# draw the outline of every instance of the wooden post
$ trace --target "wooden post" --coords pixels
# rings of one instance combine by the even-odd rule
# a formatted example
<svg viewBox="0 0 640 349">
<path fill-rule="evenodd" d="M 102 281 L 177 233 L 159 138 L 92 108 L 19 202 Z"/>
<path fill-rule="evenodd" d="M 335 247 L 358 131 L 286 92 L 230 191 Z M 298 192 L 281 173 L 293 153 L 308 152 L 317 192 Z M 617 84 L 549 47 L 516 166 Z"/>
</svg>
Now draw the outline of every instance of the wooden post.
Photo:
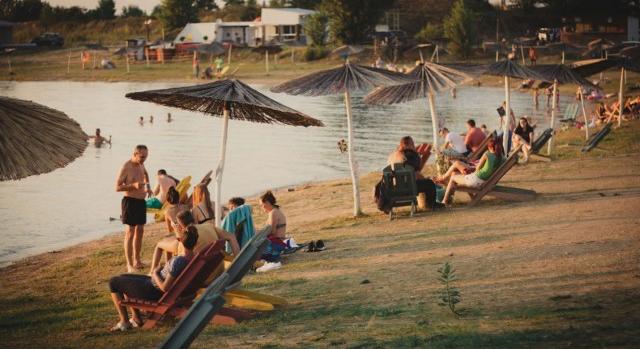
<svg viewBox="0 0 640 349">
<path fill-rule="evenodd" d="M 294 64 L 295 62 L 295 51 L 292 47 L 291 52 L 291 63 Z"/>
<path fill-rule="evenodd" d="M 557 84 L 558 86 L 557 80 L 554 80 L 552 98 L 552 106 L 551 117 L 550 126 L 554 131 L 555 133 L 555 113 L 557 106 L 556 100 L 557 92 Z M 549 139 L 548 143 L 547 154 L 551 155 L 552 144 L 553 142 L 554 137 L 553 136 Z"/>
<path fill-rule="evenodd" d="M 521 43 L 520 50 L 521 50 L 522 64 L 523 66 L 526 65 L 524 53 L 524 49 L 522 44 Z"/>
<path fill-rule="evenodd" d="M 230 66 L 231 65 L 232 49 L 233 46 L 230 42 L 229 44 L 228 60 L 227 64 Z"/>
<path fill-rule="evenodd" d="M 149 54 L 149 48 L 147 47 L 145 47 L 146 66 L 148 69 L 150 65 Z"/>
<path fill-rule="evenodd" d="M 623 103 L 624 85 L 624 81 L 625 69 L 623 66 L 621 69 L 620 83 L 619 92 L 619 114 L 618 127 L 622 126 L 621 125 L 622 118 L 624 106 Z"/>
<path fill-rule="evenodd" d="M 561 64 L 564 64 L 565 62 L 565 52 L 563 48 L 562 53 Z"/>
<path fill-rule="evenodd" d="M 579 86 L 578 89 L 580 96 L 581 107 L 585 124 L 585 140 L 588 140 L 589 136 L 589 128 L 588 130 L 589 123 L 586 112 L 584 104 L 583 91 L 581 86 Z"/>
<path fill-rule="evenodd" d="M 127 73 L 130 73 L 130 67 L 129 56 L 127 52 L 125 56 L 126 64 L 126 69 Z"/>
<path fill-rule="evenodd" d="M 269 54 L 268 50 L 266 51 L 265 52 L 265 63 L 266 73 L 268 76 L 269 72 Z"/>
<path fill-rule="evenodd" d="M 222 206 L 221 197 L 221 191 L 222 177 L 224 168 L 226 153 L 226 149 L 228 132 L 229 114 L 229 110 L 226 104 L 223 111 L 223 119 L 222 132 L 220 152 L 220 157 L 218 165 L 215 172 L 216 182 L 216 189 L 215 212 L 215 227 L 221 227 Z"/>
<path fill-rule="evenodd" d="M 82 70 L 85 70 L 84 53 L 84 51 L 82 51 L 81 50 L 80 55 Z"/>
<path fill-rule="evenodd" d="M 511 118 L 510 97 L 510 79 L 509 75 L 504 77 L 505 83 L 505 119 L 503 131 L 503 148 L 506 154 L 509 152 L 508 144 L 509 146 L 509 140 L 510 122 Z"/>
<path fill-rule="evenodd" d="M 67 74 L 71 73 L 70 72 L 71 56 L 71 54 L 68 55 L 67 70 Z"/>
<path fill-rule="evenodd" d="M 432 120 L 433 142 L 433 148 L 438 151 L 438 121 L 436 112 L 434 99 L 434 95 L 432 90 L 429 90 L 428 95 L 428 102 Z"/>
<path fill-rule="evenodd" d="M 352 120 L 351 109 L 351 101 L 350 94 L 347 89 L 344 93 L 345 107 L 347 116 L 348 138 L 348 157 L 350 166 L 352 183 L 354 205 L 353 212 L 354 217 L 360 216 L 362 212 L 360 204 L 359 185 L 359 180 L 358 169 L 357 164 L 354 157 L 354 141 Z"/>
</svg>

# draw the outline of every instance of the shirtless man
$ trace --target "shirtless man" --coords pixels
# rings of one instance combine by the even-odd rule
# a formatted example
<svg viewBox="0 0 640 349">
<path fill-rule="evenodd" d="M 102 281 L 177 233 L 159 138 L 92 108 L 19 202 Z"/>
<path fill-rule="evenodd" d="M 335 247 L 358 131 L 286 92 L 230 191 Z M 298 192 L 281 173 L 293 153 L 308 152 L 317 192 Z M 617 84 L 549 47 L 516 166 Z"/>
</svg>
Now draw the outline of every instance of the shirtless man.
<svg viewBox="0 0 640 349">
<path fill-rule="evenodd" d="M 100 128 L 97 128 L 94 136 L 89 136 L 90 139 L 93 139 L 94 143 L 95 146 L 98 147 L 102 146 L 103 143 L 107 143 L 107 144 L 111 145 L 111 139 L 107 140 L 107 139 L 101 136 L 101 132 Z"/>
<path fill-rule="evenodd" d="M 146 221 L 146 212 L 145 197 L 152 194 L 149 183 L 149 176 L 143 164 L 148 156 L 148 148 L 144 145 L 138 145 L 134 150 L 132 158 L 124 163 L 119 172 L 116 183 L 116 192 L 125 192 L 121 203 L 122 211 L 122 223 L 126 225 L 124 243 L 124 248 L 127 265 L 127 272 L 131 272 L 145 268 L 140 258 L 142 238 Z"/>
</svg>

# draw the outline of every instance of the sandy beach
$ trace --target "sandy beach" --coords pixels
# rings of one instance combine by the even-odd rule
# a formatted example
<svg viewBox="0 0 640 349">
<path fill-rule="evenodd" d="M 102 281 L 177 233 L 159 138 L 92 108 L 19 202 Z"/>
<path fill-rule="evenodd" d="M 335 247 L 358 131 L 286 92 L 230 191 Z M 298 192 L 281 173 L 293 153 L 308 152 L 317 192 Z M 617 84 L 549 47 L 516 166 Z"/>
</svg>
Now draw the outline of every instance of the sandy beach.
<svg viewBox="0 0 640 349">
<path fill-rule="evenodd" d="M 581 132 L 577 129 L 559 134 L 554 162 L 518 165 L 500 182 L 504 185 L 532 189 L 538 193 L 535 201 L 515 204 L 487 198 L 477 208 L 465 208 L 466 197 L 458 194 L 453 208 L 438 212 L 422 212 L 411 219 L 407 209 L 400 209 L 399 219 L 391 221 L 372 204 L 372 188 L 380 174 L 368 174 L 361 183 L 365 217 L 351 218 L 351 184 L 346 180 L 313 183 L 275 192 L 288 218 L 289 233 L 299 242 L 323 239 L 328 250 L 316 253 L 298 252 L 286 258 L 282 269 L 263 274 L 250 274 L 243 280 L 246 288 L 287 298 L 289 305 L 232 327 L 209 325 L 192 345 L 196 348 L 220 346 L 239 348 L 333 347 L 350 348 L 389 347 L 633 347 L 640 330 L 640 253 L 638 208 L 640 204 L 640 154 L 639 121 L 632 121 L 613 131 L 596 149 L 585 155 L 579 152 Z M 0 334 L 6 347 L 137 347 L 156 347 L 176 322 L 169 320 L 157 329 L 113 335 L 106 330 L 117 319 L 106 287 L 110 276 L 124 272 L 120 231 L 99 240 L 25 259 L 0 270 Z M 438 304 L 437 270 L 446 260 L 456 267 L 462 299 L 459 318 Z M 143 256 L 148 261 L 154 243 L 166 233 L 160 224 L 149 224 L 145 234 Z M 256 224 L 264 224 L 265 217 L 252 197 Z"/>
</svg>

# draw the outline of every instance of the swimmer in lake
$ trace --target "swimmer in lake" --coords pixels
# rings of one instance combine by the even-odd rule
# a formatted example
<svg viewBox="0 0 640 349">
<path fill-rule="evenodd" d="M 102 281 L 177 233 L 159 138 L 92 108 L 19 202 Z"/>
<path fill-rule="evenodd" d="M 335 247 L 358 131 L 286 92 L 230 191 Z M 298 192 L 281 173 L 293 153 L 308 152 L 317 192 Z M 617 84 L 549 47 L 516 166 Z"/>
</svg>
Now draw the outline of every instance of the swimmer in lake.
<svg viewBox="0 0 640 349">
<path fill-rule="evenodd" d="M 141 126 L 144 124 L 144 117 L 142 116 L 140 116 L 139 121 L 138 121 Z"/>
<path fill-rule="evenodd" d="M 97 128 L 94 136 L 89 136 L 89 139 L 92 139 L 96 147 L 100 147 L 105 143 L 111 145 L 111 135 L 108 140 L 102 136 L 101 137 L 101 132 L 100 128 Z"/>
</svg>

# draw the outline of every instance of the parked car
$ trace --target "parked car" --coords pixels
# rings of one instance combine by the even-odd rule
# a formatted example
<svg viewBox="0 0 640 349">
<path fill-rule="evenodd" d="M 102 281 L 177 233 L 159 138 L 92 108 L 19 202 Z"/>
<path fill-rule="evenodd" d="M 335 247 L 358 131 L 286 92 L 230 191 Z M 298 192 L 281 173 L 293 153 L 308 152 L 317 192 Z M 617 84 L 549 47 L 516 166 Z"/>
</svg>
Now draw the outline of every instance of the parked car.
<svg viewBox="0 0 640 349">
<path fill-rule="evenodd" d="M 62 47 L 64 44 L 64 38 L 60 34 L 48 32 L 49 33 L 44 33 L 32 39 L 31 43 L 35 44 L 38 46 L 51 46 Z"/>
</svg>

